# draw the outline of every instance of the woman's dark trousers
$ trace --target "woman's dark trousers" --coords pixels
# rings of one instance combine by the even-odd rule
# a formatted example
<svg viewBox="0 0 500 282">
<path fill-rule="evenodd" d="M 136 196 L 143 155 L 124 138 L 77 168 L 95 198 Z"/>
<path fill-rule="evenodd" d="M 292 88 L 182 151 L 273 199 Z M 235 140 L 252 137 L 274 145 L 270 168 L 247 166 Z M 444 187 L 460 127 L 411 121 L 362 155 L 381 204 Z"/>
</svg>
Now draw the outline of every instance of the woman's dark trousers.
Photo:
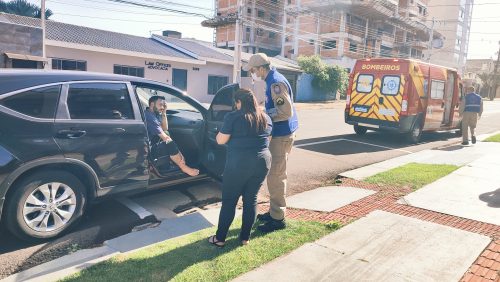
<svg viewBox="0 0 500 282">
<path fill-rule="evenodd" d="M 222 206 L 219 217 L 218 229 L 216 233 L 216 237 L 218 241 L 224 242 L 227 236 L 228 230 L 234 218 L 236 206 L 241 195 L 243 202 L 243 208 L 242 225 L 240 235 L 240 240 L 249 240 L 251 230 L 256 218 L 257 194 L 267 175 L 271 164 L 271 155 L 268 149 L 258 152 L 254 150 L 247 151 L 241 150 L 236 151 L 234 150 L 229 151 L 223 176 L 222 201 Z"/>
</svg>

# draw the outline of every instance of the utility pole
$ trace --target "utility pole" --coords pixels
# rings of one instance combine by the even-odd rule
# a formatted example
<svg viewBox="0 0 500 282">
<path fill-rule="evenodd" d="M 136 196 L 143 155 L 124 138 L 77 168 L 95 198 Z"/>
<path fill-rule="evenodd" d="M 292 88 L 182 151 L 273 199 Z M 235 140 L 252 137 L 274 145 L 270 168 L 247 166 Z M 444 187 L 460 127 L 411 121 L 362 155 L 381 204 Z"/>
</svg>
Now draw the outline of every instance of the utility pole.
<svg viewBox="0 0 500 282">
<path fill-rule="evenodd" d="M 498 82 L 497 74 L 500 61 L 500 40 L 499 43 L 499 49 L 497 58 L 494 69 L 493 76 L 493 88 L 491 92 L 493 92 L 494 93 L 490 93 L 490 100 L 491 100 L 495 99 L 498 85 L 497 80 Z"/>
<path fill-rule="evenodd" d="M 282 26 L 282 33 L 281 52 L 281 56 L 284 57 L 285 57 L 285 47 L 287 35 L 287 5 L 288 5 L 285 0 L 283 4 L 284 9 L 283 11 Z"/>
<path fill-rule="evenodd" d="M 432 50 L 433 34 L 435 22 L 435 18 L 433 16 L 432 21 L 430 33 L 428 47 L 428 54 L 429 52 L 428 58 L 428 62 L 430 62 L 431 55 Z"/>
<path fill-rule="evenodd" d="M 41 17 L 42 37 L 42 56 L 45 60 L 46 58 L 46 46 L 45 42 L 46 34 L 46 19 L 45 21 L 46 15 L 46 0 L 41 0 Z M 44 69 L 48 67 L 48 65 L 47 61 L 43 61 L 45 62 L 42 62 L 43 66 Z"/>
<path fill-rule="evenodd" d="M 241 11 L 242 5 L 242 0 L 238 0 L 237 3 L 237 11 L 235 27 L 235 33 L 234 50 L 234 54 L 233 79 L 233 83 L 240 83 L 241 79 L 241 33 L 241 27 L 242 21 L 241 17 L 242 15 Z"/>
</svg>

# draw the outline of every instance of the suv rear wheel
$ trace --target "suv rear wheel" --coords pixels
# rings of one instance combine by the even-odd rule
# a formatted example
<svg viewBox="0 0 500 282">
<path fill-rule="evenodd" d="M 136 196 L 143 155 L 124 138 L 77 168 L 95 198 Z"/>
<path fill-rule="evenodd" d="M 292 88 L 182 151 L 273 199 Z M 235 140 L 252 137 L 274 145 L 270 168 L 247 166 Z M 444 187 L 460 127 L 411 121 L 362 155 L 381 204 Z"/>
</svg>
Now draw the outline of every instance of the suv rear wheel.
<svg viewBox="0 0 500 282">
<path fill-rule="evenodd" d="M 18 184 L 10 189 L 14 189 L 13 194 L 7 199 L 6 214 L 6 226 L 13 234 L 22 239 L 32 241 L 38 239 L 46 239 L 56 237 L 66 230 L 82 216 L 86 200 L 86 195 L 84 185 L 73 175 L 64 171 L 42 171 L 33 174 L 21 180 Z"/>
</svg>

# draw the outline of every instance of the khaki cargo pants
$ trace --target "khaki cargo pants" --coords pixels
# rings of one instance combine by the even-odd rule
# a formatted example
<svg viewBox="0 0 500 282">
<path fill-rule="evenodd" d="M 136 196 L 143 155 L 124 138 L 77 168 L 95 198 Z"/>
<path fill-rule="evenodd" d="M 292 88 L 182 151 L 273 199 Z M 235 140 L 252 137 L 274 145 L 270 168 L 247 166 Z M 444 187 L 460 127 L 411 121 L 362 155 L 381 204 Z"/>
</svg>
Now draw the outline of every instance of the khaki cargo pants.
<svg viewBox="0 0 500 282">
<path fill-rule="evenodd" d="M 271 167 L 267 179 L 267 184 L 270 196 L 270 214 L 273 219 L 280 220 L 284 219 L 286 208 L 286 198 L 285 200 L 287 184 L 287 164 L 288 156 L 292 148 L 294 140 L 294 134 L 281 137 L 272 137 L 270 144 L 270 150 L 272 157 Z"/>
<path fill-rule="evenodd" d="M 463 113 L 462 126 L 462 134 L 463 142 L 468 142 L 469 138 L 469 129 L 470 127 L 471 136 L 475 136 L 475 130 L 477 123 L 478 117 L 478 113 L 472 112 L 465 112 Z"/>
</svg>

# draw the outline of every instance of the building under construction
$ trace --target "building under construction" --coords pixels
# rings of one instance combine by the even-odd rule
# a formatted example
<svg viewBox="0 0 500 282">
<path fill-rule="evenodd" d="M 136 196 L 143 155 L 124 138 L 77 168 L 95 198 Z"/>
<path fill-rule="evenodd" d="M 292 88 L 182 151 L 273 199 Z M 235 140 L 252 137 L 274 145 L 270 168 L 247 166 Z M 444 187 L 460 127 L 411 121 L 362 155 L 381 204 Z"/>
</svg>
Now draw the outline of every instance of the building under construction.
<svg viewBox="0 0 500 282">
<path fill-rule="evenodd" d="M 271 56 L 279 54 L 286 58 L 295 59 L 301 55 L 320 55 L 324 61 L 341 65 L 351 69 L 356 59 L 370 57 L 394 57 L 423 59 L 423 51 L 429 48 L 431 33 L 433 38 L 440 39 L 441 33 L 431 30 L 428 15 L 428 0 L 241 0 L 240 17 L 242 21 L 241 35 L 243 51 L 252 53 L 264 52 Z M 237 0 L 216 0 L 216 18 L 204 22 L 205 26 L 215 27 L 214 43 L 218 47 L 233 49 L 235 38 L 235 24 L 237 16 Z"/>
</svg>

